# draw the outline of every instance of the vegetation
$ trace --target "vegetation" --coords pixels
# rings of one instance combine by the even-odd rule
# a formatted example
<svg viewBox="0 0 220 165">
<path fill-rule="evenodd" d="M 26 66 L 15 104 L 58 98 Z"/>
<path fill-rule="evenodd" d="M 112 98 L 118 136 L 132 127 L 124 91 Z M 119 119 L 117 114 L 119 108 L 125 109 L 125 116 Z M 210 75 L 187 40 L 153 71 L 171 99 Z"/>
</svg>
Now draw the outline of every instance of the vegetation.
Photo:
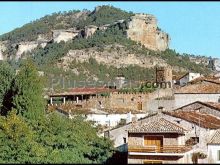
<svg viewBox="0 0 220 165">
<path fill-rule="evenodd" d="M 118 69 L 114 66 L 109 67 L 103 64 L 99 64 L 93 57 L 87 62 L 80 63 L 75 61 L 71 62 L 70 69 L 78 68 L 79 76 L 70 71 L 64 71 L 56 66 L 57 62 L 62 62 L 61 58 L 67 54 L 69 50 L 78 50 L 96 47 L 98 51 L 102 52 L 107 45 L 113 45 L 118 44 L 123 45 L 125 50 L 127 50 L 131 53 L 138 55 L 143 55 L 147 57 L 145 58 L 154 56 L 164 60 L 169 64 L 177 69 L 202 73 L 203 74 L 209 74 L 210 70 L 202 64 L 196 64 L 190 61 L 190 54 L 180 54 L 170 49 L 160 52 L 151 51 L 145 48 L 139 43 L 137 43 L 125 37 L 125 30 L 127 25 L 126 21 L 133 13 L 120 10 L 111 6 L 103 6 L 101 7 L 97 7 L 95 11 L 92 12 L 83 10 L 83 12 L 77 11 L 61 12 L 46 16 L 11 32 L 0 36 L 0 40 L 8 40 L 11 42 L 17 42 L 29 40 L 36 40 L 37 34 L 44 34 L 48 35 L 50 34 L 49 30 L 59 28 L 67 28 L 74 27 L 81 28 L 88 25 L 93 25 L 100 26 L 106 24 L 112 24 L 106 31 L 97 30 L 93 36 L 89 38 L 78 37 L 68 42 L 52 43 L 48 43 L 45 48 L 38 47 L 30 53 L 26 53 L 26 56 L 33 59 L 35 64 L 38 66 L 38 70 L 41 70 L 45 72 L 48 79 L 52 75 L 55 77 L 59 77 L 60 75 L 73 78 L 76 80 L 81 80 L 97 78 L 100 80 L 112 80 L 119 74 L 123 74 L 128 80 L 143 80 L 147 79 L 149 80 L 154 79 L 154 68 L 150 69 L 142 68 L 138 66 L 130 66 Z M 15 54 L 15 50 L 11 43 L 6 52 L 10 55 Z M 16 68 L 22 63 L 22 60 L 17 62 L 10 61 L 11 64 Z M 116 24 L 112 25 L 114 22 L 121 19 L 125 20 L 125 22 L 121 24 Z M 74 19 L 78 14 L 79 18 Z"/>
<path fill-rule="evenodd" d="M 78 28 L 82 28 L 87 25 L 95 25 L 100 26 L 106 24 L 112 23 L 118 20 L 124 19 L 125 20 L 129 18 L 133 13 L 129 13 L 120 9 L 112 7 L 113 6 L 102 6 L 99 10 L 91 12 L 89 11 L 82 11 L 86 13 L 85 14 L 81 14 L 79 10 L 72 10 L 67 12 L 63 12 L 53 13 L 51 15 L 47 15 L 30 23 L 26 24 L 25 25 L 1 36 L 0 35 L 0 40 L 5 41 L 3 40 L 8 40 L 12 42 L 13 43 L 15 43 L 23 41 L 32 41 L 36 40 L 39 34 L 50 34 L 52 29 L 66 29 L 74 27 Z M 76 16 L 76 15 L 80 15 L 81 16 Z"/>
<path fill-rule="evenodd" d="M 79 116 L 71 120 L 55 113 L 45 113 L 45 103 L 42 99 L 42 85 L 43 83 L 37 72 L 36 68 L 32 62 L 28 60 L 21 65 L 19 73 L 14 78 L 14 86 L 11 86 L 13 89 L 12 98 L 13 107 L 0 117 L 0 140 L 1 144 L 0 151 L 0 163 L 77 163 L 104 163 L 114 152 L 112 141 L 108 139 L 97 136 L 97 128 L 90 122 L 86 121 L 81 117 Z M 0 65 L 0 75 L 1 77 L 5 76 L 5 72 L 1 71 L 8 67 L 8 73 L 11 69 L 5 64 Z M 11 79 L 3 85 L 8 87 L 10 90 Z M 3 93 L 0 98 L 1 100 L 5 97 Z M 2 90 L 3 88 L 2 84 L 0 86 Z"/>
</svg>

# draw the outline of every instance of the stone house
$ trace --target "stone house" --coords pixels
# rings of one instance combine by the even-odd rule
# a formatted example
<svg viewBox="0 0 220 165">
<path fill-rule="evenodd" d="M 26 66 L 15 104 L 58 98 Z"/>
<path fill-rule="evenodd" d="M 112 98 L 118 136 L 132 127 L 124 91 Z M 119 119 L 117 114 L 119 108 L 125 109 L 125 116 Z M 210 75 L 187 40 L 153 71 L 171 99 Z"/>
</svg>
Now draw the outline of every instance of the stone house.
<svg viewBox="0 0 220 165">
<path fill-rule="evenodd" d="M 176 142 L 171 144 L 190 146 L 192 147 L 192 150 L 188 151 L 183 154 L 182 152 L 180 157 L 174 159 L 176 160 L 171 160 L 166 157 L 151 157 L 151 162 L 152 159 L 161 161 L 167 163 L 176 163 L 180 162 L 185 163 L 192 163 L 192 154 L 195 152 L 199 152 L 207 154 L 207 144 L 210 140 L 210 136 L 218 129 L 220 128 L 220 104 L 211 102 L 201 102 L 197 101 L 188 105 L 178 108 L 174 110 L 164 111 L 150 115 L 136 121 L 136 123 L 132 122 L 118 128 L 112 129 L 108 131 L 108 137 L 114 141 L 116 147 L 122 151 L 126 152 L 129 147 L 129 138 L 133 135 L 136 137 L 133 133 L 129 134 L 129 130 L 133 127 L 135 128 L 150 122 L 155 121 L 159 122 L 158 119 L 165 120 L 170 122 L 176 126 L 183 128 L 185 131 L 180 134 L 172 135 L 172 133 L 169 133 L 169 136 L 176 137 Z M 131 162 L 143 163 L 145 159 L 150 159 L 145 156 L 143 160 L 140 156 L 136 156 L 135 160 L 131 160 Z M 160 126 L 157 130 L 155 127 L 154 135 L 161 135 L 161 133 L 156 131 L 160 129 Z M 208 162 L 207 158 L 199 160 L 199 162 Z M 160 124 L 154 124 L 146 128 L 150 128 Z M 168 142 L 162 144 L 167 145 L 170 143 Z M 161 126 L 161 128 L 163 128 L 168 126 Z M 140 134 L 144 135 L 148 132 Z"/>
<path fill-rule="evenodd" d="M 184 163 L 183 158 L 193 147 L 185 145 L 184 136 L 186 130 L 182 127 L 178 126 L 175 124 L 163 118 L 159 117 L 144 123 L 140 125 L 133 125 L 128 131 L 128 164 L 133 163 L 137 164 L 154 163 Z"/>
</svg>

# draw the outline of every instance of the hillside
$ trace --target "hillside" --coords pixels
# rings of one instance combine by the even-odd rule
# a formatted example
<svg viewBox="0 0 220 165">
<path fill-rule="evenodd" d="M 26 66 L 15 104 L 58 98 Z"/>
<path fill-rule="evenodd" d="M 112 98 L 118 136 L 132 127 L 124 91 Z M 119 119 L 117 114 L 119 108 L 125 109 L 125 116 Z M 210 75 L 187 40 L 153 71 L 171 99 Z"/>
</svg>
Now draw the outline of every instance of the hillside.
<svg viewBox="0 0 220 165">
<path fill-rule="evenodd" d="M 0 59 L 8 60 L 16 68 L 22 61 L 22 59 L 29 57 L 33 59 L 35 63 L 39 66 L 39 70 L 45 71 L 47 76 L 52 74 L 56 76 L 60 74 L 70 76 L 77 79 L 91 79 L 95 80 L 106 79 L 112 79 L 119 74 L 123 74 L 126 78 L 138 80 L 150 79 L 154 79 L 154 68 L 157 66 L 163 66 L 172 65 L 175 74 L 181 73 L 189 71 L 200 72 L 206 74 L 211 72 L 204 63 L 196 63 L 192 61 L 191 55 L 187 54 L 182 55 L 174 51 L 169 49 L 169 44 L 170 36 L 161 30 L 157 25 L 157 20 L 153 15 L 147 14 L 135 14 L 131 12 L 127 12 L 111 6 L 99 6 L 93 11 L 84 10 L 78 11 L 61 12 L 46 16 L 0 36 Z"/>
</svg>

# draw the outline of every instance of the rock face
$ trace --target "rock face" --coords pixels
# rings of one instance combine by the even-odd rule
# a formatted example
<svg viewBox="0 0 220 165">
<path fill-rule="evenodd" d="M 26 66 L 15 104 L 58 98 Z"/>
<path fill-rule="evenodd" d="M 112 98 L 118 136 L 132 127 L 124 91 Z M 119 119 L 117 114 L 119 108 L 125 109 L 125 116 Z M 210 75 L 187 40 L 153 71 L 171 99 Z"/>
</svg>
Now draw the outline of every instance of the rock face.
<svg viewBox="0 0 220 165">
<path fill-rule="evenodd" d="M 37 47 L 38 46 L 38 42 L 33 41 L 31 42 L 22 42 L 17 45 L 18 49 L 17 47 L 17 51 L 15 59 L 18 60 L 20 58 L 21 58 L 22 53 L 26 53 L 31 51 Z"/>
<path fill-rule="evenodd" d="M 4 60 L 4 56 L 3 53 L 6 49 L 6 47 L 4 43 L 4 42 L 0 42 L 0 60 Z"/>
<path fill-rule="evenodd" d="M 87 38 L 92 36 L 96 31 L 98 27 L 93 25 L 88 25 L 90 26 L 86 26 L 84 30 L 84 37 Z"/>
<path fill-rule="evenodd" d="M 212 58 L 214 59 L 210 59 L 209 64 L 211 69 L 215 71 L 218 71 L 219 73 L 220 69 L 220 59 L 218 58 Z"/>
<path fill-rule="evenodd" d="M 84 49 L 80 50 L 70 50 L 67 55 L 62 58 L 61 59 L 62 62 L 58 64 L 58 66 L 64 68 L 62 69 L 68 70 L 69 66 L 70 63 L 75 60 L 79 62 L 84 62 L 84 61 L 88 62 L 90 58 L 94 58 L 99 63 L 105 64 L 109 66 L 114 66 L 118 68 L 121 67 L 125 67 L 131 65 L 137 65 L 141 67 L 150 68 L 151 68 L 157 65 L 162 66 L 167 66 L 167 63 L 163 60 L 156 57 L 151 57 L 153 56 L 146 57 L 146 55 L 143 55 L 139 54 L 139 55 L 131 53 L 128 51 L 122 46 L 121 47 L 117 46 L 113 49 L 112 46 L 107 46 L 104 51 L 99 51 L 95 48 Z"/>
<path fill-rule="evenodd" d="M 0 52 L 0 60 L 4 60 L 4 58 L 1 50 Z"/>
<path fill-rule="evenodd" d="M 169 45 L 169 41 L 170 39 L 167 33 L 163 32 L 157 28 L 157 20 L 153 15 L 143 14 L 136 14 L 136 15 L 131 17 L 130 21 L 128 23 L 128 28 L 126 31 L 127 37 L 131 39 L 132 40 L 139 42 L 147 48 L 152 50 L 156 50 L 163 51 L 167 49 Z"/>
<path fill-rule="evenodd" d="M 73 39 L 74 38 L 78 35 L 79 35 L 80 31 L 78 31 L 74 29 L 70 29 L 66 30 L 65 29 L 62 29 L 58 30 L 54 30 L 52 31 L 53 35 L 53 39 L 55 43 L 56 42 L 58 43 L 62 41 L 66 42 Z"/>
</svg>

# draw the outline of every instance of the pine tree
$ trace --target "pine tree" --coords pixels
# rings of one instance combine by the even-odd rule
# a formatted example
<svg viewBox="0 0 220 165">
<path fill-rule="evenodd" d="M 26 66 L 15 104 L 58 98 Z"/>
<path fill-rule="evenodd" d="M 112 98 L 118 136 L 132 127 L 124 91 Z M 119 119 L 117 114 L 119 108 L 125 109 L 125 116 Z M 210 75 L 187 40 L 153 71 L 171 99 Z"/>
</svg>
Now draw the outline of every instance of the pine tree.
<svg viewBox="0 0 220 165">
<path fill-rule="evenodd" d="M 39 76 L 37 69 L 33 62 L 29 59 L 23 63 L 19 72 L 17 76 L 16 75 L 15 86 L 16 95 L 14 96 L 13 103 L 19 114 L 30 119 L 38 119 L 43 116 L 45 107 L 45 102 L 43 96 L 43 81 L 42 77 Z"/>
<path fill-rule="evenodd" d="M 6 115 L 9 110 L 11 109 L 12 105 L 12 99 L 13 93 L 12 88 L 14 81 L 15 73 L 14 71 L 7 62 L 4 62 L 0 63 L 0 78 L 1 82 L 0 87 L 0 109 L 1 115 Z"/>
</svg>

